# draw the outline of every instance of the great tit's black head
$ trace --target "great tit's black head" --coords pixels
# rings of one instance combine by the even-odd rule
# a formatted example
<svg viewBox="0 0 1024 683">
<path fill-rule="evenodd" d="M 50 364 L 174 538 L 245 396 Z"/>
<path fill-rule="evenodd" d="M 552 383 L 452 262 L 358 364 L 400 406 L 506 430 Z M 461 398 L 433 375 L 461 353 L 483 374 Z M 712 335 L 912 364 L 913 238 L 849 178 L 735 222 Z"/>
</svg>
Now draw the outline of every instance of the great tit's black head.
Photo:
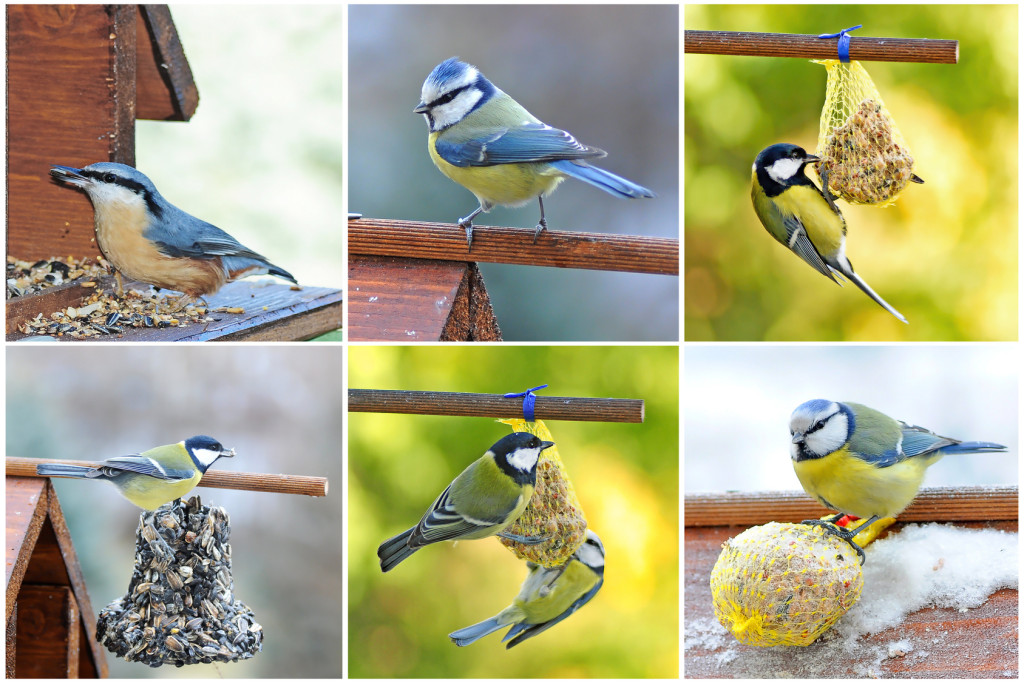
<svg viewBox="0 0 1024 683">
<path fill-rule="evenodd" d="M 202 434 L 188 438 L 184 443 L 186 449 L 199 470 L 205 472 L 219 457 L 232 457 L 236 454 L 233 449 L 226 448 L 214 438 Z"/>
<path fill-rule="evenodd" d="M 809 154 L 801 147 L 787 143 L 778 143 L 763 149 L 756 157 L 753 168 L 761 185 L 769 196 L 774 196 L 778 194 L 786 187 L 799 184 L 812 184 L 804 173 L 805 165 L 820 161 L 819 157 Z"/>
<path fill-rule="evenodd" d="M 543 441 L 534 435 L 526 432 L 515 432 L 502 438 L 491 447 L 490 451 L 501 469 L 514 478 L 518 479 L 522 474 L 531 477 L 535 474 L 540 453 L 547 448 L 554 446 L 553 442 Z"/>
</svg>

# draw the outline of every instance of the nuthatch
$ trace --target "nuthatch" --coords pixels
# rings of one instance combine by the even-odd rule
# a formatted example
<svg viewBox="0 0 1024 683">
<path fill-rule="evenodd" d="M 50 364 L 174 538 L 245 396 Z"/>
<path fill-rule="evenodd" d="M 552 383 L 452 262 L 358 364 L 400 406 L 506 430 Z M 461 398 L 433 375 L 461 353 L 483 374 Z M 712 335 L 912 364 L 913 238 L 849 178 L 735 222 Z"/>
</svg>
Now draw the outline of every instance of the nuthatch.
<svg viewBox="0 0 1024 683">
<path fill-rule="evenodd" d="M 162 197 L 148 177 L 132 167 L 120 163 L 98 162 L 79 169 L 54 164 L 49 172 L 54 178 L 85 190 L 94 206 L 96 238 L 100 251 L 116 270 L 119 294 L 124 295 L 120 274 L 162 288 L 181 292 L 191 299 L 215 293 L 227 282 L 251 275 L 270 274 L 298 283 L 291 274 L 267 261 L 263 256 L 245 247 L 224 231 L 177 208 Z"/>
</svg>

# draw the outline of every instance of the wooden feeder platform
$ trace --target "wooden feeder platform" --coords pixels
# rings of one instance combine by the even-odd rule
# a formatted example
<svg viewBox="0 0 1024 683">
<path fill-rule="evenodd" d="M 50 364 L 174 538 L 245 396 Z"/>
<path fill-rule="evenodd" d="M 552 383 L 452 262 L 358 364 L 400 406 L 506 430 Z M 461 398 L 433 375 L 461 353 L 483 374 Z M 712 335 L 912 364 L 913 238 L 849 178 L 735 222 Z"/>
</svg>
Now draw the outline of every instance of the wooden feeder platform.
<svg viewBox="0 0 1024 683">
<path fill-rule="evenodd" d="M 813 648 L 758 648 L 741 645 L 725 632 L 726 645 L 715 648 L 694 645 L 684 649 L 684 675 L 688 678 L 751 678 L 744 665 L 744 655 L 759 656 L 771 650 L 771 667 L 781 676 L 801 678 L 863 678 L 866 671 L 878 670 L 881 676 L 899 678 L 959 679 L 976 678 L 1018 678 L 1018 589 L 1001 589 L 989 596 L 984 606 L 961 613 L 950 608 L 926 608 L 910 614 L 900 626 L 862 637 L 858 648 L 822 664 L 820 671 L 806 672 L 798 663 L 799 657 Z M 724 541 L 752 526 L 771 522 L 794 522 L 821 517 L 828 512 L 802 492 L 687 494 L 684 504 L 685 583 L 684 588 L 684 621 L 717 622 L 713 611 L 709 578 Z M 992 528 L 1014 533 L 1018 530 L 1018 487 L 923 488 L 912 505 L 899 516 L 899 522 L 880 534 L 882 538 L 908 522 L 954 522 L 965 528 Z M 879 648 L 909 638 L 915 649 L 929 652 L 927 658 L 895 657 L 877 662 Z M 939 635 L 943 643 L 963 643 L 965 647 L 945 647 L 934 644 Z"/>
<path fill-rule="evenodd" d="M 95 638 L 95 617 L 69 532 L 54 489 L 48 479 L 6 476 L 6 678 L 53 678 L 106 677 L 108 673 L 104 652 Z"/>
<path fill-rule="evenodd" d="M 49 171 L 53 162 L 77 167 L 100 161 L 113 161 L 135 167 L 135 119 L 189 121 L 198 106 L 199 94 L 167 5 L 6 5 L 8 61 L 7 122 L 8 161 L 7 198 L 7 255 L 26 261 L 72 256 L 79 260 L 97 257 L 92 203 L 80 192 L 71 191 L 50 180 Z M 280 340 L 307 339 L 342 327 L 342 302 L 339 290 L 319 288 L 261 287 L 244 281 L 227 286 L 213 298 L 218 306 L 244 307 L 246 314 L 229 315 L 205 328 L 142 328 L 123 335 L 106 335 L 94 340 L 159 341 L 217 339 Z M 8 336 L 11 332 L 10 311 L 31 317 L 40 312 L 47 315 L 78 300 L 73 282 L 61 291 L 30 294 L 8 301 Z"/>
</svg>

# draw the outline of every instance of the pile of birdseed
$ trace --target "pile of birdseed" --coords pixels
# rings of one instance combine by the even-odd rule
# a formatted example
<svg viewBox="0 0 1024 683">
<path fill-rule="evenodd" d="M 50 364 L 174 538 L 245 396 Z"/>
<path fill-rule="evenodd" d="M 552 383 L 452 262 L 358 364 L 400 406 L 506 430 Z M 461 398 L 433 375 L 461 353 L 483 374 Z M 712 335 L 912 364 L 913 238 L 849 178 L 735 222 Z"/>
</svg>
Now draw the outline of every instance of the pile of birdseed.
<svg viewBox="0 0 1024 683">
<path fill-rule="evenodd" d="M 39 292 L 46 288 L 53 287 L 78 278 L 86 278 L 93 281 L 107 273 L 106 263 L 101 260 L 92 262 L 88 257 L 77 261 L 74 257 L 45 259 L 33 262 L 21 260 L 9 255 L 6 263 L 7 299 Z"/>
<path fill-rule="evenodd" d="M 112 602 L 100 612 L 96 632 L 97 640 L 118 657 L 156 667 L 166 663 L 180 667 L 186 664 L 229 662 L 250 658 L 262 648 L 263 631 L 249 608 L 234 598 L 231 569 L 230 522 L 224 508 L 203 506 L 197 495 L 186 503 L 178 500 L 141 515 L 136 540 L 135 568 L 126 595 Z"/>
</svg>

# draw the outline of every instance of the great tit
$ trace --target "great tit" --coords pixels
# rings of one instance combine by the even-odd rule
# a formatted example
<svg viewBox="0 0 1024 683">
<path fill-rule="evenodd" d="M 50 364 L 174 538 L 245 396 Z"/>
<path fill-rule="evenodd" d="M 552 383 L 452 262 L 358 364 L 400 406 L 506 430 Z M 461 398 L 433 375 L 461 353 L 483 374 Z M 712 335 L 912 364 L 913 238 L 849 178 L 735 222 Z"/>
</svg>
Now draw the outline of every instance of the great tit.
<svg viewBox="0 0 1024 683">
<path fill-rule="evenodd" d="M 772 236 L 825 276 L 842 286 L 843 275 L 852 281 L 873 300 L 902 322 L 907 323 L 906 318 L 879 296 L 854 271 L 851 263 L 845 254 L 846 222 L 832 196 L 824 194 L 805 174 L 805 165 L 821 161 L 818 157 L 793 144 L 780 143 L 767 147 L 756 156 L 752 171 L 752 199 L 755 212 L 763 225 Z"/>
<path fill-rule="evenodd" d="M 836 522 L 844 513 L 868 519 L 862 528 L 883 517 L 893 517 L 901 512 L 911 503 L 922 483 L 926 469 L 945 455 L 971 453 L 1006 452 L 1006 446 L 989 442 L 962 442 L 892 418 L 876 410 L 857 403 L 816 399 L 804 403 L 795 409 L 790 419 L 791 453 L 794 469 L 804 490 L 828 508 L 840 512 L 830 522 Z M 842 536 L 848 540 L 855 534 L 855 530 Z"/>
<path fill-rule="evenodd" d="M 136 505 L 147 510 L 153 510 L 186 495 L 197 485 L 208 468 L 221 457 L 234 457 L 234 449 L 227 449 L 216 440 L 208 436 L 198 435 L 181 442 L 157 447 L 139 454 L 112 458 L 99 463 L 92 467 L 48 463 L 36 465 L 37 474 L 43 476 L 95 479 L 110 481 L 115 485 L 123 496 Z"/>
<path fill-rule="evenodd" d="M 377 551 L 382 571 L 386 573 L 421 547 L 438 542 L 477 539 L 497 535 L 528 544 L 542 542 L 545 537 L 528 537 L 505 533 L 505 529 L 522 514 L 534 492 L 538 460 L 541 452 L 555 444 L 525 432 L 515 432 L 500 439 L 480 458 L 470 465 L 444 490 L 417 525 L 383 542 Z"/>
<path fill-rule="evenodd" d="M 607 156 L 606 152 L 580 143 L 567 132 L 544 124 L 508 95 L 496 87 L 473 66 L 452 57 L 437 65 L 422 85 L 421 100 L 412 112 L 424 115 L 428 126 L 428 151 L 433 162 L 443 174 L 470 190 L 479 201 L 479 208 L 457 222 L 466 230 L 468 249 L 472 246 L 472 221 L 479 213 L 488 211 L 496 205 L 520 206 L 535 198 L 539 200 L 541 217 L 536 227 L 534 242 L 546 226 L 543 197 L 549 195 L 565 177 L 575 177 L 620 198 L 654 197 L 651 191 L 626 179 L 589 164 L 586 160 Z"/>
<path fill-rule="evenodd" d="M 551 569 L 527 562 L 529 573 L 512 604 L 490 619 L 454 632 L 449 636 L 455 644 L 461 647 L 471 644 L 480 638 L 510 625 L 512 626 L 502 639 L 508 649 L 545 631 L 570 616 L 594 597 L 603 584 L 604 568 L 604 547 L 597 534 L 588 528 L 585 541 L 565 564 Z"/>
</svg>

